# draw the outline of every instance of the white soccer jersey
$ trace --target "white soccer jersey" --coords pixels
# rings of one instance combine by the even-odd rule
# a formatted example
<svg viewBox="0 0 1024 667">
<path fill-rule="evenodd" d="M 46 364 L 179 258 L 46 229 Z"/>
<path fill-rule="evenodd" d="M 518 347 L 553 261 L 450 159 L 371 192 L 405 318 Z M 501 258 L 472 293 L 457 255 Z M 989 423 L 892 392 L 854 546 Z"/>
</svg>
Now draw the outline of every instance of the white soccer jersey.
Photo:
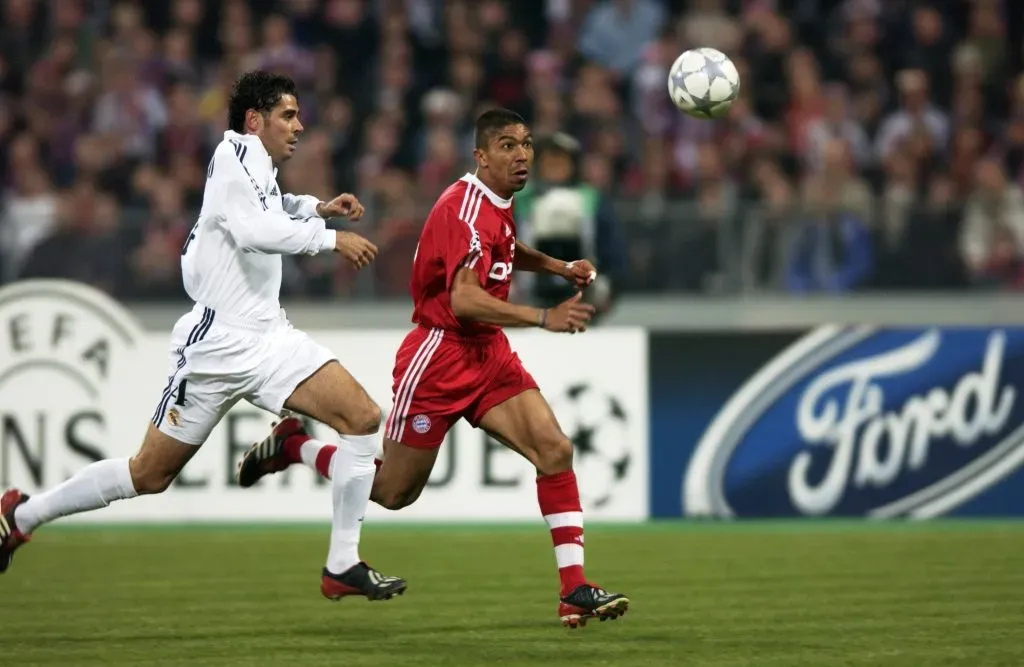
<svg viewBox="0 0 1024 667">
<path fill-rule="evenodd" d="M 244 135 L 228 130 L 209 163 L 201 213 L 182 249 L 182 273 L 185 290 L 195 302 L 230 317 L 247 320 L 268 321 L 279 318 L 282 263 L 280 255 L 315 254 L 334 250 L 337 232 L 327 228 L 324 220 L 316 215 L 317 198 L 311 196 L 282 194 L 276 180 L 277 171 L 261 141 L 256 135 Z"/>
</svg>

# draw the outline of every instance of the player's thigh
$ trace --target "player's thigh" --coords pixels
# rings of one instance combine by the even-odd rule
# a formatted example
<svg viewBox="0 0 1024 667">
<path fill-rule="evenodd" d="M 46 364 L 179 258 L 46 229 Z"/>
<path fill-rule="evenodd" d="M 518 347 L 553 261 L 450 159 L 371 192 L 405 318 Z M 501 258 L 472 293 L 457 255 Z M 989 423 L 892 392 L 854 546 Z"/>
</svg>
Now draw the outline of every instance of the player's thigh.
<svg viewBox="0 0 1024 667">
<path fill-rule="evenodd" d="M 193 372 L 186 366 L 183 372 L 174 376 L 170 387 L 165 389 L 151 421 L 158 430 L 176 441 L 197 447 L 203 444 L 224 416 L 236 403 L 244 388 L 244 381 L 234 382 L 228 379 L 203 375 Z"/>
<path fill-rule="evenodd" d="M 440 446 L 447 432 L 474 401 L 476 387 L 480 384 L 479 371 L 460 344 L 445 339 L 443 332 L 437 330 L 415 329 L 405 339 L 397 352 L 393 375 L 393 403 L 385 427 L 385 438 L 415 448 L 432 449 Z"/>
<path fill-rule="evenodd" d="M 238 389 L 229 382 L 188 373 L 173 375 L 173 383 L 161 397 L 148 429 L 141 450 L 132 460 L 132 473 L 139 493 L 154 493 L 163 491 L 205 441 L 224 416 L 237 401 Z"/>
<path fill-rule="evenodd" d="M 397 510 L 410 505 L 417 500 L 430 477 L 439 449 L 438 447 L 413 447 L 385 438 L 384 443 L 384 459 L 374 479 L 371 495 L 371 500 L 388 509 Z"/>
<path fill-rule="evenodd" d="M 342 434 L 367 435 L 377 433 L 381 418 L 380 409 L 361 385 L 337 360 L 329 361 L 299 383 L 284 402 L 285 409 L 301 413 L 325 424 Z"/>
<path fill-rule="evenodd" d="M 377 433 L 381 417 L 380 409 L 357 380 L 348 372 L 328 349 L 318 344 L 303 332 L 292 329 L 273 350 L 273 358 L 269 360 L 258 389 L 250 399 L 256 405 L 277 414 L 287 410 L 301 413 L 325 424 L 342 434 L 360 435 Z"/>
<path fill-rule="evenodd" d="M 550 406 L 538 389 L 530 388 L 517 393 L 494 405 L 486 408 L 479 418 L 478 425 L 512 450 L 519 453 L 530 461 L 541 475 L 548 475 L 566 471 L 572 468 L 572 443 L 562 431 Z"/>
<path fill-rule="evenodd" d="M 151 418 L 154 428 L 174 441 L 193 446 L 202 445 L 222 418 L 244 392 L 249 381 L 244 371 L 239 371 L 244 365 L 247 342 L 230 334 L 210 328 L 211 322 L 194 313 L 182 318 L 172 333 L 170 345 L 168 378 Z M 196 325 L 190 328 L 188 318 L 198 319 Z"/>
</svg>

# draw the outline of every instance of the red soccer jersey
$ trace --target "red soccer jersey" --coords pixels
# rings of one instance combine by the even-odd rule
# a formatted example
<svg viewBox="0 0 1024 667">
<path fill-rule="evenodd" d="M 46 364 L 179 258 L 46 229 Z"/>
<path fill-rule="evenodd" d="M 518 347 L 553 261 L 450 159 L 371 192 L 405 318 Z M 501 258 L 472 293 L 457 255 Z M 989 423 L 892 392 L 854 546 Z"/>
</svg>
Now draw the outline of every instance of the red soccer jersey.
<svg viewBox="0 0 1024 667">
<path fill-rule="evenodd" d="M 500 326 L 459 320 L 451 310 L 450 291 L 456 271 L 464 265 L 476 272 L 484 289 L 493 297 L 508 301 L 516 239 L 516 232 L 511 199 L 502 199 L 473 175 L 467 174 L 443 192 L 427 217 L 414 258 L 410 290 L 414 305 L 412 321 L 425 327 L 452 330 L 462 335 L 478 335 L 499 332 Z"/>
</svg>

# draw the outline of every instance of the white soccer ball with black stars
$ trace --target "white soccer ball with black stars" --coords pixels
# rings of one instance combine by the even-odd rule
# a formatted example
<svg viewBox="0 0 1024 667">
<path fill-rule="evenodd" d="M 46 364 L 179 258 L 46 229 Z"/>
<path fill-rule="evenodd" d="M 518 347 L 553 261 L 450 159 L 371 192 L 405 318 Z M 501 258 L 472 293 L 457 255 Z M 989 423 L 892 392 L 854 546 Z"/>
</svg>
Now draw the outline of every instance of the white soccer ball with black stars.
<svg viewBox="0 0 1024 667">
<path fill-rule="evenodd" d="M 739 94 L 740 86 L 739 72 L 730 58 L 720 51 L 704 47 L 685 51 L 675 61 L 670 69 L 668 79 L 668 90 L 673 103 L 684 112 L 694 117 L 708 119 L 720 118 L 727 112 Z"/>
<path fill-rule="evenodd" d="M 574 467 L 584 509 L 600 508 L 609 504 L 615 496 L 619 486 L 626 478 L 631 462 L 628 416 L 621 402 L 614 396 L 589 384 L 582 383 L 571 386 L 551 403 L 563 432 L 572 440 L 574 447 Z"/>
</svg>

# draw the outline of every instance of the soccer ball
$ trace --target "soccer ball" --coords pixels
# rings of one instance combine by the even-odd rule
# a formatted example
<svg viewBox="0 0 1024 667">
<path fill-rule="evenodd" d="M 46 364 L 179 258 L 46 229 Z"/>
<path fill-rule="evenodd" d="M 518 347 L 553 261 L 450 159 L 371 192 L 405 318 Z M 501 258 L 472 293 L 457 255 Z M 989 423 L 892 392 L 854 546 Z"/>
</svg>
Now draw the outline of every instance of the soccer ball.
<svg viewBox="0 0 1024 667">
<path fill-rule="evenodd" d="M 737 69 L 729 57 L 714 48 L 700 48 L 685 51 L 677 58 L 670 69 L 668 79 L 668 90 L 673 103 L 685 113 L 698 118 L 719 118 L 727 112 L 738 95 L 740 88 L 740 77 Z"/>
<path fill-rule="evenodd" d="M 552 408 L 565 434 L 572 440 L 574 447 L 574 469 L 577 475 L 581 499 L 586 509 L 601 508 L 613 500 L 618 485 L 626 478 L 630 466 L 631 456 L 627 413 L 617 398 L 588 384 L 576 384 L 568 388 L 565 393 L 552 403 Z"/>
</svg>

